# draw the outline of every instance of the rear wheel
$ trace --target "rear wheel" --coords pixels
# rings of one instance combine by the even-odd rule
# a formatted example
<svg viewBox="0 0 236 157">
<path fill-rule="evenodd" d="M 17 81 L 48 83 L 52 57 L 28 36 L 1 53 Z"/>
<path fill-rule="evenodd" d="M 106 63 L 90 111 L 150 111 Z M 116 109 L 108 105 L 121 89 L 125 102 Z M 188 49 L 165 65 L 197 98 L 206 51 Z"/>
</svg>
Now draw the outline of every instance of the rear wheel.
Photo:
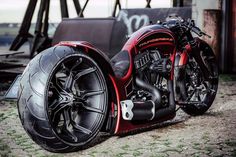
<svg viewBox="0 0 236 157">
<path fill-rule="evenodd" d="M 93 59 L 83 53 L 74 51 L 71 47 L 57 46 L 44 51 L 32 60 L 22 76 L 19 94 L 18 105 L 19 113 L 23 126 L 26 131 L 35 142 L 47 150 L 54 152 L 69 152 L 79 148 L 89 143 L 99 132 L 102 126 L 106 116 L 108 100 L 108 95 L 106 81 L 102 72 L 98 65 L 94 61 Z"/>
<path fill-rule="evenodd" d="M 217 92 L 218 84 L 218 69 L 216 59 L 214 54 L 210 47 L 205 45 L 201 45 L 201 49 L 200 53 L 201 57 L 209 72 L 208 79 L 205 79 L 203 75 L 202 71 L 200 67 L 194 58 L 190 58 L 188 63 L 186 67 L 186 83 L 187 97 L 185 101 L 188 104 L 181 108 L 188 114 L 193 115 L 200 115 L 204 113 L 209 109 L 213 102 L 215 98 Z"/>
</svg>

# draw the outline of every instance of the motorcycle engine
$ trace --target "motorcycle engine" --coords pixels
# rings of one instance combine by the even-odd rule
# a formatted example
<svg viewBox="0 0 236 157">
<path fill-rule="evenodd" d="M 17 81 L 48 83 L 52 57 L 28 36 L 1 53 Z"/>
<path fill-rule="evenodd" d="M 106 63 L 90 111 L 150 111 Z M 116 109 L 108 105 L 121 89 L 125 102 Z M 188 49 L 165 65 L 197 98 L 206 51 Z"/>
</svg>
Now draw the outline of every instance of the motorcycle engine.
<svg viewBox="0 0 236 157">
<path fill-rule="evenodd" d="M 168 101 L 169 93 L 167 89 L 167 78 L 170 76 L 172 67 L 172 63 L 169 55 L 165 55 L 160 53 L 157 49 L 153 49 L 155 50 L 146 50 L 143 52 L 137 55 L 134 59 L 134 63 L 136 71 L 136 76 L 144 81 L 149 84 L 156 87 L 161 93 L 161 107 L 165 107 L 168 106 Z M 152 94 L 142 89 L 137 88 L 133 95 L 131 97 L 132 100 L 137 101 L 144 101 L 151 100 L 152 98 Z"/>
<path fill-rule="evenodd" d="M 141 120 L 153 120 L 156 116 L 156 112 L 160 109 L 169 107 L 169 94 L 167 82 L 171 73 L 172 63 L 167 55 L 163 55 L 156 49 L 154 50 L 147 50 L 137 55 L 134 59 L 135 71 L 136 69 L 134 89 L 129 99 L 121 101 L 122 115 L 123 119 L 133 121 L 133 122 Z"/>
<path fill-rule="evenodd" d="M 135 57 L 134 62 L 137 74 L 138 73 L 143 72 L 145 71 L 151 73 L 155 73 L 159 74 L 164 77 L 168 77 L 170 74 L 172 66 L 172 63 L 168 56 L 161 56 L 160 52 L 157 50 L 147 50 L 144 52 L 139 54 Z"/>
</svg>

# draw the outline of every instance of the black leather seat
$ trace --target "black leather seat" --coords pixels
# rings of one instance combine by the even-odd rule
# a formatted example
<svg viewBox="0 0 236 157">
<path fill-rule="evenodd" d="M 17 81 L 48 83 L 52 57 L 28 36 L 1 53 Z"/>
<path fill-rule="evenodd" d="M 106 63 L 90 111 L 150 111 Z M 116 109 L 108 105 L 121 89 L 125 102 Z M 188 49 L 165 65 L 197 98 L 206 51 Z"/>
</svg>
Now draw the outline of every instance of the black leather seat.
<svg viewBox="0 0 236 157">
<path fill-rule="evenodd" d="M 121 78 L 126 74 L 129 68 L 130 62 L 129 55 L 127 51 L 120 51 L 119 53 L 114 56 L 111 60 L 111 64 L 113 69 L 116 76 L 116 77 Z"/>
</svg>

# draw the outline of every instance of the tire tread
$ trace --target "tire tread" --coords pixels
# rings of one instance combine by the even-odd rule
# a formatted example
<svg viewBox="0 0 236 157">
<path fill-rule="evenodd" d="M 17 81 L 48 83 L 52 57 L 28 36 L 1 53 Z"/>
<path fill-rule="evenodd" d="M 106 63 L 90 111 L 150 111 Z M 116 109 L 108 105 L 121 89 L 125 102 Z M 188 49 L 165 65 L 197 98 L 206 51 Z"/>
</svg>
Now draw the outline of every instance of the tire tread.
<svg viewBox="0 0 236 157">
<path fill-rule="evenodd" d="M 48 77 L 52 69 L 58 62 L 61 59 L 66 55 L 74 53 L 73 49 L 68 47 L 62 46 L 56 46 L 51 48 L 50 48 L 36 56 L 28 65 L 22 76 L 20 83 L 20 87 L 18 93 L 18 100 L 17 104 L 20 119 L 24 128 L 31 138 L 38 144 L 45 149 L 52 152 L 70 152 L 79 148 L 77 147 L 68 145 L 60 140 L 55 134 L 51 127 L 48 119 L 45 112 L 45 108 L 44 103 L 39 103 L 39 99 L 44 100 L 44 92 L 43 94 L 34 87 L 33 88 L 33 84 L 39 84 L 45 87 L 47 80 L 42 80 Z M 43 66 L 43 59 L 48 58 L 49 60 L 49 56 L 51 58 L 50 62 L 45 69 Z M 56 52 L 58 49 L 64 53 L 59 55 Z M 37 125 L 41 125 L 41 129 L 37 129 Z M 45 136 L 46 133 L 49 136 Z M 41 115 L 42 117 L 38 116 Z"/>
</svg>

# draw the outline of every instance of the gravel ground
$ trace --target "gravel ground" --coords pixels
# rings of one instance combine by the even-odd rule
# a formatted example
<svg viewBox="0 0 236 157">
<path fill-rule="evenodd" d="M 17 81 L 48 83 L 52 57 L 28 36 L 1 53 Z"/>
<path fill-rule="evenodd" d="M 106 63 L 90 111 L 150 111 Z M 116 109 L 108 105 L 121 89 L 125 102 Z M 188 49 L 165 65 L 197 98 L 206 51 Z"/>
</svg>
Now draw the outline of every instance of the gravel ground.
<svg viewBox="0 0 236 157">
<path fill-rule="evenodd" d="M 20 156 L 24 157 L 31 156 L 54 156 L 77 157 L 85 156 L 92 157 L 96 156 L 129 157 L 135 156 L 154 157 L 162 157 L 171 156 L 175 157 L 182 156 L 192 156 L 197 157 L 212 156 L 216 157 L 225 156 L 231 156 L 236 157 L 236 94 L 236 80 L 224 75 L 221 79 L 217 96 L 210 110 L 204 115 L 196 117 L 191 117 L 179 110 L 175 119 L 152 127 L 134 134 L 127 134 L 123 136 L 110 136 L 101 134 L 95 143 L 86 149 L 77 152 L 65 154 L 56 154 L 48 152 L 42 149 L 29 138 L 21 126 L 16 107 L 16 102 L 12 101 L 0 101 L 0 157 L 11 156 Z"/>
</svg>

